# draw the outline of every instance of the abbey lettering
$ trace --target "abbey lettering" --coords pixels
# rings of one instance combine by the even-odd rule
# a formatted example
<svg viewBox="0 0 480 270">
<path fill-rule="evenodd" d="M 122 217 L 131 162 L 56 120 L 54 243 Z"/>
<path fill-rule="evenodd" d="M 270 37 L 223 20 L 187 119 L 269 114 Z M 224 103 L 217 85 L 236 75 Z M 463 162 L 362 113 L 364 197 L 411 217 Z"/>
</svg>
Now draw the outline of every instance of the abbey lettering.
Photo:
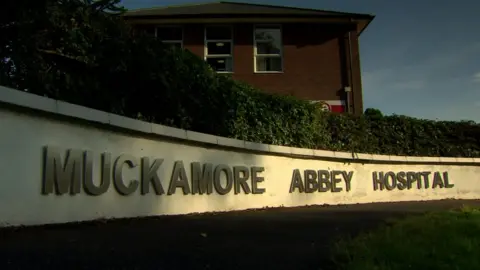
<svg viewBox="0 0 480 270">
<path fill-rule="evenodd" d="M 351 183 L 353 175 L 353 171 L 345 171 L 335 170 L 331 171 L 325 170 L 304 170 L 302 173 L 299 169 L 295 169 L 292 174 L 292 177 L 289 191 L 290 193 L 297 192 L 303 193 L 326 192 L 339 192 L 344 191 L 349 192 L 351 189 Z"/>
<path fill-rule="evenodd" d="M 144 157 L 139 158 L 126 154 L 113 158 L 109 152 L 101 154 L 99 182 L 93 181 L 96 176 L 94 172 L 93 152 L 71 149 L 65 151 L 65 159 L 61 159 L 61 150 L 49 146 L 44 148 L 44 165 L 42 189 L 42 194 L 77 194 L 83 191 L 88 194 L 94 196 L 102 195 L 112 187 L 120 194 L 127 196 L 139 191 L 143 195 L 153 192 L 157 195 L 172 195 L 177 193 L 202 195 L 215 193 L 223 195 L 233 192 L 235 194 L 261 194 L 266 191 L 261 186 L 265 178 L 261 175 L 264 171 L 263 167 L 230 166 L 225 164 L 217 164 L 194 162 L 187 164 L 180 160 L 174 162 L 173 168 L 164 168 L 172 172 L 165 181 L 169 184 L 164 186 L 159 173 L 164 165 L 164 159 Z M 136 177 L 125 178 L 124 170 L 134 170 Z M 188 175 L 186 166 L 190 166 L 190 172 Z"/>
</svg>

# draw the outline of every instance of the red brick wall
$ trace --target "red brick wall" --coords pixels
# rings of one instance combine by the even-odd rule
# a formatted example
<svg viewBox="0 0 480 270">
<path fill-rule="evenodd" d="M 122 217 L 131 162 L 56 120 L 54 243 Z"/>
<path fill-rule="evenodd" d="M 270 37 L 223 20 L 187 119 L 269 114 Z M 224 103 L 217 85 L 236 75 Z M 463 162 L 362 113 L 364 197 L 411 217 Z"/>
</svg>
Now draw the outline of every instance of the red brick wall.
<svg viewBox="0 0 480 270">
<path fill-rule="evenodd" d="M 253 24 L 235 24 L 234 29 L 234 64 L 233 77 L 253 85 L 268 92 L 294 95 L 300 98 L 311 100 L 345 100 L 344 86 L 349 85 L 350 78 L 347 41 L 345 27 L 307 24 L 286 24 L 282 25 L 284 72 L 276 74 L 266 74 L 254 73 L 253 40 Z M 184 25 L 184 47 L 203 58 L 204 54 L 204 25 Z M 358 41 L 355 35 L 352 35 L 353 70 L 353 105 L 356 112 L 361 111 L 362 101 L 360 75 L 360 67 L 358 49 Z"/>
<path fill-rule="evenodd" d="M 183 38 L 184 48 L 188 49 L 189 50 L 195 54 L 203 58 L 204 56 L 204 25 L 191 24 L 189 25 L 185 25 L 183 28 Z"/>
</svg>

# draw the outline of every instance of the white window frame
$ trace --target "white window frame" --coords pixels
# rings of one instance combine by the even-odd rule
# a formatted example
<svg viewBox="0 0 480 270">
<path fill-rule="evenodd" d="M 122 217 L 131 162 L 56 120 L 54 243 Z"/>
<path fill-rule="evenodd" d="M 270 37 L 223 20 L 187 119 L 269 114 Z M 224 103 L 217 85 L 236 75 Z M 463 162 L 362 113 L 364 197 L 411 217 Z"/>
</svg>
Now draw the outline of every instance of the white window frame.
<svg viewBox="0 0 480 270">
<path fill-rule="evenodd" d="M 284 71 L 284 65 L 283 44 L 283 29 L 282 25 L 278 24 L 257 24 L 253 26 L 253 40 L 254 48 L 253 57 L 254 73 L 283 73 Z M 257 47 L 256 32 L 257 28 L 266 29 L 279 29 L 280 33 L 280 46 L 279 50 L 280 50 L 279 54 L 258 54 L 257 51 Z M 279 71 L 258 71 L 257 68 L 257 57 L 277 57 L 281 59 L 281 70 Z M 262 41 L 258 42 L 262 44 Z"/>
<path fill-rule="evenodd" d="M 155 35 L 156 39 L 158 37 L 157 32 L 158 34 L 158 29 L 163 28 L 179 28 L 181 31 L 182 35 L 182 39 L 180 40 L 162 40 L 162 43 L 169 44 L 171 44 L 180 43 L 182 50 L 184 46 L 184 41 L 183 43 L 184 37 L 184 30 L 183 26 L 179 25 L 157 25 L 159 26 L 155 26 Z"/>
<path fill-rule="evenodd" d="M 221 73 L 233 73 L 234 67 L 234 59 L 233 55 L 234 41 L 234 30 L 232 25 L 227 25 L 221 24 L 217 25 L 213 24 L 214 25 L 205 25 L 204 30 L 204 59 L 206 62 L 208 58 L 230 58 L 231 60 L 232 70 L 228 71 L 216 71 L 214 72 Z M 208 55 L 208 48 L 207 43 L 209 42 L 216 42 L 229 43 L 231 44 L 230 49 L 230 54 L 214 55 Z M 208 40 L 207 37 L 207 29 L 210 27 L 222 27 L 229 28 L 230 30 L 231 36 L 230 34 L 230 39 L 220 39 Z"/>
</svg>

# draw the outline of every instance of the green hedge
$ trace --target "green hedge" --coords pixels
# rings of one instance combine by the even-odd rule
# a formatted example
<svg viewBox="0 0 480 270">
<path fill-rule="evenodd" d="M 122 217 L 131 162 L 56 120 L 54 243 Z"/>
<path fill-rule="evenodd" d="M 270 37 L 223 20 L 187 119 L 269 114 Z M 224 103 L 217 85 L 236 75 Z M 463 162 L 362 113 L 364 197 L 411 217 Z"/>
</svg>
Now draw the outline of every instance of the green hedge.
<svg viewBox="0 0 480 270">
<path fill-rule="evenodd" d="M 368 110 L 363 116 L 341 115 L 321 112 L 312 104 L 292 97 L 267 94 L 248 85 L 212 71 L 206 63 L 188 51 L 167 48 L 160 42 L 138 33 L 134 35 L 122 19 L 99 8 L 95 1 L 44 1 L 29 9 L 21 7 L 22 0 L 18 0 L 8 8 L 18 8 L 15 12 L 8 12 L 2 17 L 0 57 L 10 59 L 0 63 L 0 84 L 20 89 L 28 89 L 29 92 L 161 124 L 222 136 L 263 143 L 340 151 L 398 155 L 480 157 L 480 125 L 472 122 L 438 122 L 401 116 L 383 116 L 378 111 Z M 106 7 L 112 1 L 102 0 Z"/>
</svg>

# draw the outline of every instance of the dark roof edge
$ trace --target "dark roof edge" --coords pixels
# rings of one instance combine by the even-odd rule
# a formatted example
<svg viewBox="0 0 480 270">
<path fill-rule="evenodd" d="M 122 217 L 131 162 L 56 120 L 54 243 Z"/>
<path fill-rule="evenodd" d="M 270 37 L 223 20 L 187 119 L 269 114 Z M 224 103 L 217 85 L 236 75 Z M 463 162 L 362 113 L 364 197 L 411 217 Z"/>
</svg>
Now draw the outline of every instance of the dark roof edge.
<svg viewBox="0 0 480 270">
<path fill-rule="evenodd" d="M 352 16 L 352 17 L 363 16 L 367 17 L 368 16 L 374 16 L 373 14 L 359 13 L 345 12 L 330 10 L 319 9 L 307 8 L 295 7 L 291 6 L 279 5 L 261 4 L 257 3 L 250 3 L 231 1 L 213 1 L 210 3 L 228 3 L 232 4 L 245 5 L 261 7 L 277 8 L 293 10 L 306 11 L 322 12 L 335 13 L 339 15 Z"/>
<path fill-rule="evenodd" d="M 188 3 L 173 5 L 156 6 L 156 7 L 143 8 L 131 9 L 132 10 L 127 9 L 127 10 L 124 14 L 124 15 L 130 12 L 142 11 L 149 10 L 161 9 L 172 8 L 191 7 L 191 6 L 202 5 L 211 4 L 220 3 L 224 2 L 227 3 L 229 2 L 221 1 L 204 1 L 202 2 Z"/>
<path fill-rule="evenodd" d="M 303 8 L 290 6 L 278 5 L 274 5 L 254 3 L 250 3 L 231 1 L 207 1 L 203 2 L 175 5 L 169 5 L 147 8 L 142 8 L 130 10 L 123 14 L 123 16 L 136 16 L 130 13 L 134 13 L 137 11 L 153 10 L 157 9 L 176 8 L 196 6 L 200 5 L 215 4 L 231 4 L 251 6 L 272 8 L 276 8 L 288 10 L 308 11 L 313 12 L 325 12 L 339 15 L 343 16 L 358 17 L 362 17 L 369 18 L 373 19 L 374 15 L 373 14 L 361 13 L 343 12 L 330 10 L 317 9 L 309 8 Z M 144 15 L 137 15 L 140 16 L 146 16 Z"/>
<path fill-rule="evenodd" d="M 288 13 L 282 14 L 242 14 L 228 13 L 220 14 L 203 13 L 199 14 L 185 14 L 163 15 L 157 15 L 153 14 L 145 15 L 136 15 L 132 14 L 125 17 L 132 18 L 160 18 L 164 19 L 173 18 L 196 18 L 200 17 L 217 18 L 227 18 L 225 17 L 231 18 L 235 17 L 236 18 L 243 17 L 247 18 L 252 17 L 257 17 L 259 16 L 273 18 L 277 17 L 300 18 L 318 18 L 322 17 L 331 18 L 345 18 L 367 20 L 371 20 L 375 17 L 369 15 L 353 17 L 351 16 L 340 14 L 323 15 L 305 14 L 286 14 Z"/>
<path fill-rule="evenodd" d="M 362 29 L 357 35 L 358 36 L 360 36 L 365 30 L 366 29 L 367 29 L 371 22 L 374 20 L 375 16 L 376 15 L 371 15 L 370 19 L 368 21 Z"/>
</svg>

